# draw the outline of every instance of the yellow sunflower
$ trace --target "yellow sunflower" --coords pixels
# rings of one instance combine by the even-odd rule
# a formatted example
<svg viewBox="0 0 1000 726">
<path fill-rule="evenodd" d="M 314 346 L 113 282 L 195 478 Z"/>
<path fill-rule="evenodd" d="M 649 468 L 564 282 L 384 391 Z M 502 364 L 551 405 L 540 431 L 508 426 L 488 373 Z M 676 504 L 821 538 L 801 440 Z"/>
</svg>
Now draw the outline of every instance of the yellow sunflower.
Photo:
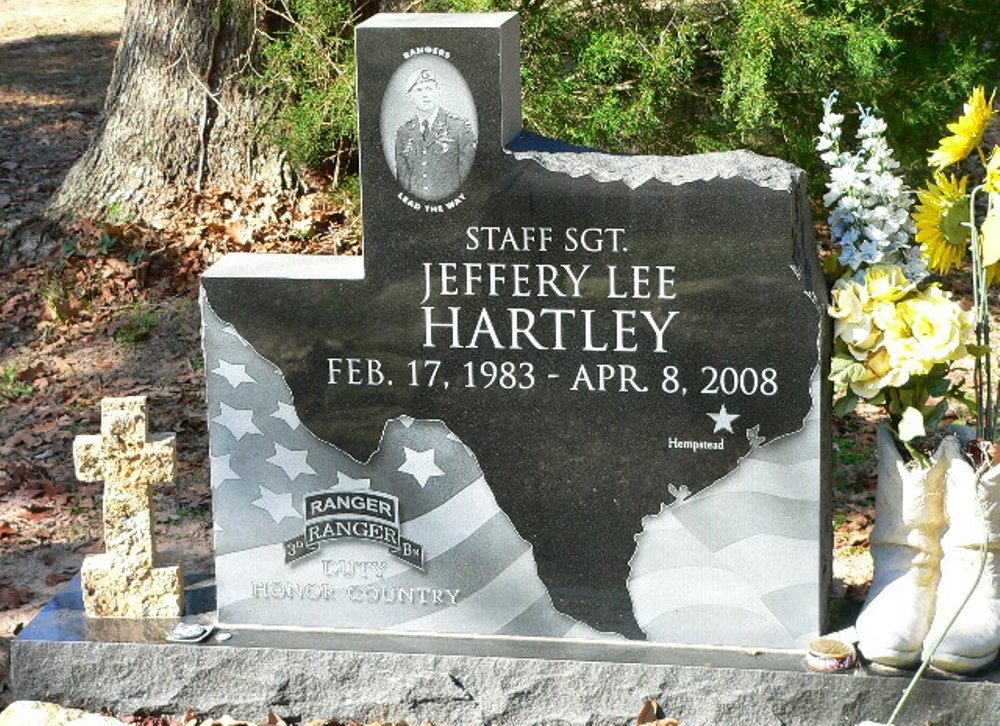
<svg viewBox="0 0 1000 726">
<path fill-rule="evenodd" d="M 929 157 L 929 164 L 939 170 L 964 159 L 981 144 L 984 132 L 994 112 L 993 105 L 996 93 L 995 89 L 987 102 L 983 85 L 975 88 L 964 106 L 963 113 L 956 122 L 948 124 L 946 128 L 954 134 L 941 139 L 939 146 Z"/>
<path fill-rule="evenodd" d="M 918 201 L 914 216 L 916 227 L 916 241 L 922 245 L 924 254 L 930 268 L 937 272 L 944 273 L 960 265 L 969 246 L 970 238 L 969 229 L 962 224 L 968 221 L 968 196 L 966 192 L 968 180 L 964 175 L 960 180 L 954 175 L 938 173 L 926 187 L 917 193 Z"/>
<path fill-rule="evenodd" d="M 1000 194 L 1000 146 L 994 146 L 992 153 L 986 166 L 985 173 L 984 188 L 987 192 Z"/>
</svg>

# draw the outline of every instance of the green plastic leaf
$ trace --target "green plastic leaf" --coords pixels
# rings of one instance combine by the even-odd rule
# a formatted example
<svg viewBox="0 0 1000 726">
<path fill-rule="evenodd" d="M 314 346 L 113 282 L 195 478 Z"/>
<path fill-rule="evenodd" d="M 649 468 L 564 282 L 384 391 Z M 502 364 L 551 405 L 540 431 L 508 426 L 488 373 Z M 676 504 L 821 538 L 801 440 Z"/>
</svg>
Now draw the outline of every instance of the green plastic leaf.
<svg viewBox="0 0 1000 726">
<path fill-rule="evenodd" d="M 940 378 L 936 379 L 931 379 L 926 381 L 924 386 L 927 393 L 932 396 L 938 397 L 946 395 L 950 389 L 952 384 L 950 380 L 946 378 Z"/>
<path fill-rule="evenodd" d="M 947 376 L 949 372 L 949 365 L 946 363 L 938 363 L 933 366 L 926 376 L 926 378 L 943 378 Z"/>
<path fill-rule="evenodd" d="M 854 410 L 860 399 L 856 394 L 855 394 L 849 392 L 836 402 L 834 410 L 836 416 L 841 417 L 846 416 Z"/>
<path fill-rule="evenodd" d="M 947 401 L 941 401 L 936 405 L 935 405 L 925 417 L 925 428 L 935 429 L 940 423 L 948 409 Z"/>
<path fill-rule="evenodd" d="M 828 377 L 831 381 L 845 386 L 851 382 L 857 380 L 864 374 L 865 370 L 863 365 L 852 358 L 844 358 L 839 356 L 832 359 L 830 373 Z"/>
</svg>

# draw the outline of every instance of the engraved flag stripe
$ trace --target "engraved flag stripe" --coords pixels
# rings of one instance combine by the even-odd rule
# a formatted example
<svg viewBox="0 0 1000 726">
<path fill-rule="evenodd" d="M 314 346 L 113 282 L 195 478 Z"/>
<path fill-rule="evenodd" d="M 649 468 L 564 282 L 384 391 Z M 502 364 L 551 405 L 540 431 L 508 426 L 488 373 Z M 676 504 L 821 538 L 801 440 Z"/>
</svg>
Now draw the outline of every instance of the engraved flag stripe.
<svg viewBox="0 0 1000 726">
<path fill-rule="evenodd" d="M 471 485 L 465 488 L 440 506 L 406 523 L 406 535 L 417 542 L 424 543 L 425 557 L 430 560 L 458 545 L 496 514 L 499 508 L 485 479 L 481 477 Z"/>
<path fill-rule="evenodd" d="M 820 564 L 813 543 L 819 538 L 819 501 L 797 484 L 816 478 L 821 462 L 802 448 L 817 435 L 820 388 L 818 369 L 812 380 L 813 407 L 800 432 L 753 449 L 732 472 L 695 497 L 681 501 L 644 520 L 628 585 L 637 621 L 649 639 L 694 643 L 749 644 L 767 642 L 776 647 L 804 647 L 816 622 L 816 613 L 802 612 L 802 594 L 819 588 Z"/>
</svg>

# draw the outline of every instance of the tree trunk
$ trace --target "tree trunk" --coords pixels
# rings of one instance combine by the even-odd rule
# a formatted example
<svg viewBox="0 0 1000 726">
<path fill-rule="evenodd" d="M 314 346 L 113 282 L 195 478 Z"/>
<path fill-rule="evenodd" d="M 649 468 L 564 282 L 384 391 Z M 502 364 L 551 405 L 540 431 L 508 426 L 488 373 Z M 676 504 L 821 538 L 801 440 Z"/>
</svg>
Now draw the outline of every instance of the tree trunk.
<svg viewBox="0 0 1000 726">
<path fill-rule="evenodd" d="M 74 165 L 40 217 L 27 223 L 0 247 L 0 264 L 20 264 L 39 259 L 57 246 L 57 230 L 82 218 L 99 218 L 112 207 L 134 217 L 149 217 L 181 195 L 210 187 L 236 189 L 251 181 L 274 187 L 288 183 L 289 176 L 280 154 L 260 137 L 261 100 L 247 82 L 253 72 L 258 23 L 262 22 L 260 7 L 251 0 L 129 0 L 123 30 L 102 116 L 88 150 Z"/>
</svg>

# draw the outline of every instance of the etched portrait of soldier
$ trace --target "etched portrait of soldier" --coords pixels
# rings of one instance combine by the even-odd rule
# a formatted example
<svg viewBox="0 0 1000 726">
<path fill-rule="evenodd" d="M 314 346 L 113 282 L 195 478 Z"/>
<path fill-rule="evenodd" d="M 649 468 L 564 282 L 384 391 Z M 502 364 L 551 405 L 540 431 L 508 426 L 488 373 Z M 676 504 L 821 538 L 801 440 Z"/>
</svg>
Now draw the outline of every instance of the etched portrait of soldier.
<svg viewBox="0 0 1000 726">
<path fill-rule="evenodd" d="M 474 158 L 477 140 L 474 124 L 468 118 L 442 106 L 442 97 L 448 98 L 438 74 L 427 65 L 421 65 L 405 77 L 404 90 L 408 101 L 410 116 L 396 129 L 394 145 L 394 162 L 396 178 L 405 192 L 422 201 L 441 201 L 455 195 L 470 169 Z"/>
</svg>

